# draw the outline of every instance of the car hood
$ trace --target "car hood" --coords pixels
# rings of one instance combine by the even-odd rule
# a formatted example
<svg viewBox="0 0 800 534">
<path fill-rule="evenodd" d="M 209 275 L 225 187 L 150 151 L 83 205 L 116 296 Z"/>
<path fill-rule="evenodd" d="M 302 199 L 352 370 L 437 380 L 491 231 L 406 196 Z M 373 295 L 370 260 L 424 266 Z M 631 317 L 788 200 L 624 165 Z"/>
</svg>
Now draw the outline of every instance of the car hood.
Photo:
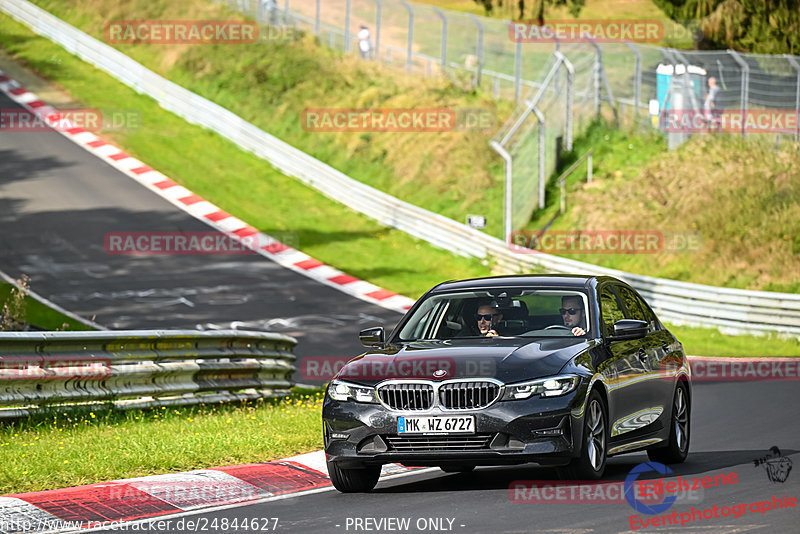
<svg viewBox="0 0 800 534">
<path fill-rule="evenodd" d="M 348 362 L 334 378 L 364 385 L 374 385 L 387 379 L 421 379 L 437 381 L 462 378 L 494 378 L 505 383 L 510 383 L 553 375 L 559 372 L 568 361 L 591 346 L 591 342 L 583 338 L 560 338 L 526 340 L 518 338 L 510 339 L 488 338 L 412 342 L 403 345 L 372 350 Z"/>
</svg>

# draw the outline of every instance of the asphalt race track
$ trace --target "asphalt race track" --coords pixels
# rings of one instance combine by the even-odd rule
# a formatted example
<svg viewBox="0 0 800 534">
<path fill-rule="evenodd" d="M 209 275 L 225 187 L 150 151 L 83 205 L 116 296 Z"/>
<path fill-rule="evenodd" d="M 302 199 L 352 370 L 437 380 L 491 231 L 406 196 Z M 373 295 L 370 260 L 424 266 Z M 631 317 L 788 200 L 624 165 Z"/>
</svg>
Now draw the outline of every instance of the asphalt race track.
<svg viewBox="0 0 800 534">
<path fill-rule="evenodd" d="M 223 327 L 238 322 L 252 328 L 288 333 L 299 338 L 298 356 L 348 356 L 360 352 L 356 331 L 368 325 L 383 324 L 391 328 L 399 315 L 351 297 L 281 267 L 260 256 L 118 256 L 105 254 L 102 238 L 109 231 L 206 231 L 210 229 L 56 133 L 0 133 L 0 219 L 2 226 L 0 268 L 11 276 L 31 275 L 34 290 L 63 307 L 113 329 Z M 382 480 L 373 493 L 344 495 L 329 489 L 248 505 L 171 517 L 173 528 L 157 528 L 159 519 L 128 525 L 115 532 L 253 532 L 242 527 L 243 519 L 255 519 L 260 532 L 308 533 L 385 532 L 544 533 L 597 533 L 630 531 L 630 516 L 654 517 L 635 512 L 627 502 L 569 502 L 558 498 L 537 502 L 514 502 L 513 481 L 556 479 L 554 470 L 533 467 L 481 468 L 469 474 L 445 474 L 435 468 Z M 670 475 L 693 478 L 736 472 L 737 483 L 698 491 L 660 515 L 744 504 L 785 497 L 800 499 L 800 393 L 796 382 L 707 382 L 694 385 L 691 450 L 689 459 Z M 798 532 L 798 507 L 692 522 L 683 526 L 649 527 L 644 532 Z M 753 465 L 775 445 L 795 466 L 784 482 L 770 481 L 764 465 Z M 619 482 L 647 456 L 640 453 L 610 459 L 606 479 Z M 0 94 L 0 109 L 19 107 Z M 179 519 L 194 520 L 195 528 L 175 527 Z M 647 473 L 642 478 L 657 478 L 657 473 Z"/>
<path fill-rule="evenodd" d="M 70 311 L 112 329 L 227 328 L 234 322 L 241 329 L 275 331 L 297 337 L 296 356 L 356 356 L 362 349 L 357 337 L 358 330 L 375 324 L 393 328 L 400 314 L 355 298 L 282 267 L 259 255 L 173 255 L 127 256 L 106 254 L 103 239 L 107 232 L 213 231 L 210 227 L 188 215 L 56 132 L 0 132 L 0 269 L 15 278 L 24 273 L 31 277 L 33 290 Z M 21 108 L 0 92 L 0 109 Z"/>
<path fill-rule="evenodd" d="M 230 528 L 234 519 L 272 527 L 277 519 L 276 533 L 421 532 L 492 533 L 500 534 L 539 533 L 587 534 L 630 531 L 630 516 L 654 517 L 635 512 L 628 503 L 575 503 L 553 500 L 541 503 L 511 501 L 509 486 L 519 480 L 554 480 L 557 474 L 551 469 L 532 467 L 490 468 L 466 474 L 445 474 L 436 468 L 381 481 L 372 494 L 341 494 L 333 489 L 250 505 L 172 517 L 173 525 L 184 518 L 183 529 L 167 528 L 157 520 L 137 525 L 141 532 L 189 532 L 186 521 L 194 520 L 195 528 L 205 526 L 209 532 L 246 532 L 243 528 Z M 674 466 L 671 477 L 696 478 L 733 473 L 737 474 L 736 483 L 691 492 L 658 517 L 676 512 L 689 514 L 692 508 L 703 510 L 769 500 L 774 496 L 800 499 L 800 390 L 795 382 L 695 383 L 694 390 L 690 456 L 684 464 Z M 798 532 L 799 502 L 796 508 L 747 513 L 737 518 L 705 519 L 682 526 L 648 527 L 633 532 L 664 533 L 693 533 Z M 775 445 L 795 465 L 784 482 L 771 482 L 763 465 L 753 465 Z M 610 458 L 605 480 L 623 482 L 630 470 L 648 458 L 642 452 Z M 408 528 L 385 528 L 400 525 L 394 520 L 409 519 Z M 656 479 L 657 473 L 645 473 L 640 479 Z M 105 532 L 133 531 L 130 524 L 127 529 L 109 530 Z"/>
</svg>

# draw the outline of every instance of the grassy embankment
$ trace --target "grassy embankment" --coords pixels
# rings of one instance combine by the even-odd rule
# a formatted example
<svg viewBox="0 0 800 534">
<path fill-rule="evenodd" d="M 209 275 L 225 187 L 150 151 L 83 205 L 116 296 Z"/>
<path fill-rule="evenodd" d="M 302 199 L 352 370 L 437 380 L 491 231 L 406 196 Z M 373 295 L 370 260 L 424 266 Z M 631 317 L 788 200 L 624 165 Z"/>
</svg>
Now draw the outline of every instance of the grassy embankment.
<svg viewBox="0 0 800 534">
<path fill-rule="evenodd" d="M 47 330 L 92 330 L 92 328 L 85 325 L 52 309 L 30 296 L 24 297 L 23 313 L 18 318 L 28 323 Z M 4 303 L 11 305 L 11 297 L 15 288 L 10 284 L 4 282 L 0 282 L 0 307 Z"/>
</svg>

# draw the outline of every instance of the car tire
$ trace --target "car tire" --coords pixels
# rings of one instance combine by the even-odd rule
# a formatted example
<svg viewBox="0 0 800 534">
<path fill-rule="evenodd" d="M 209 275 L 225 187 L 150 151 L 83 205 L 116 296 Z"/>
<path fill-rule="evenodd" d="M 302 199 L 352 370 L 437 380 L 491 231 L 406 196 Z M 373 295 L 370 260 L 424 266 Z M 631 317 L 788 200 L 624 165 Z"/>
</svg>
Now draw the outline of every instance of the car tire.
<svg viewBox="0 0 800 534">
<path fill-rule="evenodd" d="M 470 472 L 474 470 L 476 466 L 472 464 L 464 464 L 460 465 L 454 465 L 440 466 L 441 470 L 446 473 L 466 473 Z"/>
<path fill-rule="evenodd" d="M 690 400 L 684 382 L 679 382 L 674 395 L 672 406 L 672 416 L 670 420 L 670 432 L 667 445 L 649 449 L 647 453 L 650 460 L 666 464 L 683 463 L 688 454 L 690 435 Z"/>
<path fill-rule="evenodd" d="M 560 473 L 564 478 L 582 480 L 597 480 L 602 478 L 606 466 L 608 437 L 607 409 L 601 395 L 594 389 L 587 399 L 584 419 L 582 440 L 578 457 L 572 459 L 567 466 L 560 468 Z"/>
<path fill-rule="evenodd" d="M 381 471 L 381 466 L 366 466 L 363 468 L 340 468 L 336 462 L 327 462 L 327 466 L 330 479 L 336 489 L 343 493 L 348 493 L 369 492 L 374 488 L 378 481 Z"/>
</svg>

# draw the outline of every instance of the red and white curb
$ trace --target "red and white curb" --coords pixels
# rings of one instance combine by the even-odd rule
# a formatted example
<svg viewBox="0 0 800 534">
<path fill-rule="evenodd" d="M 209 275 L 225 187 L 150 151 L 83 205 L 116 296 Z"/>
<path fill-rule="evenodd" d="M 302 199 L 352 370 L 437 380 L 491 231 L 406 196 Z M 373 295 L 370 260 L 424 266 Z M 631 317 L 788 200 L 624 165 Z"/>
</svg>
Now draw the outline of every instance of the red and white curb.
<svg viewBox="0 0 800 534">
<path fill-rule="evenodd" d="M 170 518 L 178 514 L 266 501 L 304 492 L 328 490 L 332 488 L 327 472 L 324 453 L 319 451 L 302 455 L 264 463 L 224 467 L 114 481 L 61 489 L 11 495 L 0 497 L 0 534 L 15 534 L 25 532 L 53 533 L 100 528 L 111 528 L 123 522 Z M 397 464 L 383 466 L 382 477 L 408 472 L 413 470 Z"/>
<path fill-rule="evenodd" d="M 13 100 L 32 113 L 59 127 L 53 129 L 184 211 L 219 231 L 238 241 L 244 246 L 284 267 L 302 274 L 316 281 L 368 302 L 403 313 L 410 308 L 414 300 L 349 275 L 284 244 L 215 206 L 174 181 L 89 131 L 73 125 L 69 120 L 60 115 L 57 109 L 45 103 L 0 71 L 0 89 Z"/>
</svg>

